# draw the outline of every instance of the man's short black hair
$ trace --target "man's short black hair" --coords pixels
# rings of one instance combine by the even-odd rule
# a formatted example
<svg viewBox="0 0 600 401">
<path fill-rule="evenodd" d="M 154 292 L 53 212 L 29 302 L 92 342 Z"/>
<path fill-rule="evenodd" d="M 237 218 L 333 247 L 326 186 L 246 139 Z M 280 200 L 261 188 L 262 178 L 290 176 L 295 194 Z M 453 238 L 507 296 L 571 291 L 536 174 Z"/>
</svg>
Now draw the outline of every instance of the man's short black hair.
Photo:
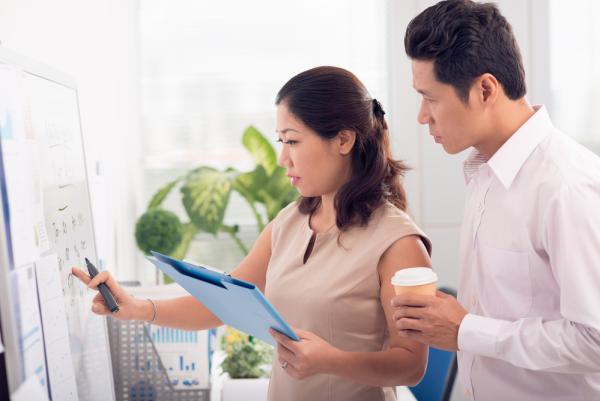
<svg viewBox="0 0 600 401">
<path fill-rule="evenodd" d="M 474 79 L 485 73 L 490 73 L 499 81 L 508 97 L 513 100 L 521 98 L 526 94 L 525 75 L 521 56 L 511 26 L 493 3 L 478 3 L 467 0 L 449 0 L 440 2 L 426 9 L 411 21 L 407 28 L 404 41 L 406 52 L 410 58 L 416 60 L 433 61 L 435 74 L 438 81 L 452 85 L 463 102 L 468 102 L 469 93 Z"/>
</svg>

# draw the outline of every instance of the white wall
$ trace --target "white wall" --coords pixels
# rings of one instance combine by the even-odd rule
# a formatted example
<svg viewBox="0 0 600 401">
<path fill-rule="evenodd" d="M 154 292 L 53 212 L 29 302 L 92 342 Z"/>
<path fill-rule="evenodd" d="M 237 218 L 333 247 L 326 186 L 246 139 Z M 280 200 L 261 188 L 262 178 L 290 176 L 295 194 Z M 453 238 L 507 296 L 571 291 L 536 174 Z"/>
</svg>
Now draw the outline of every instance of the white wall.
<svg viewBox="0 0 600 401">
<path fill-rule="evenodd" d="M 137 199 L 139 183 L 140 138 L 138 97 L 137 46 L 137 0 L 60 0 L 56 1 L 28 0 L 1 0 L 0 5 L 0 40 L 2 46 L 68 74 L 78 82 L 82 123 L 90 182 L 99 256 L 106 266 L 123 278 L 133 278 L 136 254 L 133 236 L 133 224 L 138 210 Z"/>
</svg>

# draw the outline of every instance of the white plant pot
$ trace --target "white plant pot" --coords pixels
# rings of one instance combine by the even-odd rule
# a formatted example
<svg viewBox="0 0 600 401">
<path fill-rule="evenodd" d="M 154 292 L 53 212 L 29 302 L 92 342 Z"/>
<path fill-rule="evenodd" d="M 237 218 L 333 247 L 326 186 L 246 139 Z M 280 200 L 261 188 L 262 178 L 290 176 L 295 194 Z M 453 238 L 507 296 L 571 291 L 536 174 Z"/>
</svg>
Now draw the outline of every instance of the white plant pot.
<svg viewBox="0 0 600 401">
<path fill-rule="evenodd" d="M 243 379 L 235 379 L 227 378 L 223 380 L 222 387 L 222 401 L 266 401 L 269 383 L 269 378 Z"/>
</svg>

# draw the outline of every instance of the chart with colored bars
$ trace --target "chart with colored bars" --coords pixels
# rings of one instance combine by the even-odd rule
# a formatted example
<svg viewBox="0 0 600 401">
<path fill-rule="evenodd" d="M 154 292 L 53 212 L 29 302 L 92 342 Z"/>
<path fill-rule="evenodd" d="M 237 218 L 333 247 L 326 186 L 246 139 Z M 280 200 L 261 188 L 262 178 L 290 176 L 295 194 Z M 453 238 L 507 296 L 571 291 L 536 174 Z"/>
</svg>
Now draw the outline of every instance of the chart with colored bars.
<svg viewBox="0 0 600 401">
<path fill-rule="evenodd" d="M 185 331 L 177 329 L 163 327 L 161 328 L 153 328 L 152 333 L 152 339 L 155 344 L 164 343 L 191 343 L 198 344 L 198 332 L 194 331 Z"/>
<path fill-rule="evenodd" d="M 165 369 L 173 387 L 177 389 L 204 389 L 209 387 L 208 362 L 209 364 L 208 331 L 186 331 L 178 329 L 152 326 L 150 332 L 151 337 L 163 366 L 151 366 L 151 361 L 141 361 L 136 359 L 137 368 L 142 371 L 150 369 Z"/>
</svg>

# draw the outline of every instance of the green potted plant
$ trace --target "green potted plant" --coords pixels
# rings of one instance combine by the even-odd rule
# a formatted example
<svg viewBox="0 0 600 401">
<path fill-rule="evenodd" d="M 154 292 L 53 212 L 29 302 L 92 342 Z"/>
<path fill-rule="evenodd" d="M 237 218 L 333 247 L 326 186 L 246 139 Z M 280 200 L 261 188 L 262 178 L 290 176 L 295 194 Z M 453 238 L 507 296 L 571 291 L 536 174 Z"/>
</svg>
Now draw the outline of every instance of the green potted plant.
<svg viewBox="0 0 600 401">
<path fill-rule="evenodd" d="M 225 358 L 221 364 L 224 373 L 228 374 L 229 378 L 240 379 L 265 377 L 269 374 L 264 368 L 270 364 L 273 354 L 273 347 L 266 343 L 254 337 L 228 326 L 221 338 L 221 347 L 225 354 Z"/>
<path fill-rule="evenodd" d="M 219 233 L 225 233 L 229 235 L 245 256 L 248 252 L 248 248 L 239 237 L 239 225 L 225 225 L 224 218 L 229 202 L 231 192 L 236 191 L 248 204 L 256 220 L 258 230 L 263 231 L 265 223 L 273 219 L 281 209 L 294 200 L 298 194 L 285 175 L 285 169 L 277 165 L 277 157 L 274 148 L 264 136 L 254 126 L 249 126 L 242 135 L 242 143 L 254 159 L 255 167 L 252 171 L 241 172 L 231 167 L 221 171 L 208 166 L 200 166 L 168 183 L 157 191 L 150 200 L 146 212 L 138 219 L 135 229 L 135 236 L 138 247 L 146 254 L 153 250 L 179 258 L 184 258 L 195 235 L 202 230 L 215 236 Z M 173 213 L 161 207 L 163 202 L 176 186 L 180 188 L 181 199 L 188 218 L 188 222 L 183 222 Z"/>
<path fill-rule="evenodd" d="M 225 357 L 221 364 L 222 372 L 228 376 L 223 382 L 221 401 L 235 401 L 244 399 L 255 400 L 266 400 L 268 387 L 268 378 L 269 372 L 266 368 L 270 365 L 273 355 L 273 347 L 264 342 L 230 327 L 226 327 L 225 331 L 221 339 L 221 349 L 225 353 Z"/>
</svg>

